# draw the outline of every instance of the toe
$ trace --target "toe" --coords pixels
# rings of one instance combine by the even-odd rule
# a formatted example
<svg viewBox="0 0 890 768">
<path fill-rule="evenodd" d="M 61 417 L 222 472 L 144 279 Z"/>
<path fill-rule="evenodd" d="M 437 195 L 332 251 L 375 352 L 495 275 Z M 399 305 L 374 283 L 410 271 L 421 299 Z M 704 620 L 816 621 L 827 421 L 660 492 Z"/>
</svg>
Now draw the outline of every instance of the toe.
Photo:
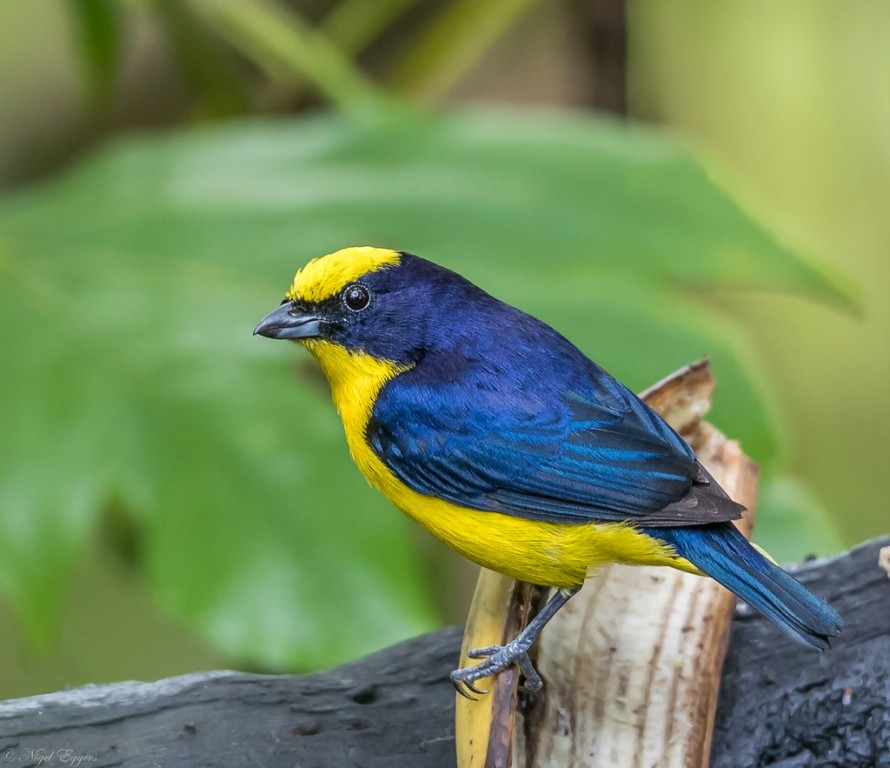
<svg viewBox="0 0 890 768">
<path fill-rule="evenodd" d="M 470 658 L 478 659 L 479 658 L 487 658 L 503 650 L 503 646 L 492 645 L 494 646 L 490 646 L 468 650 L 466 655 Z"/>
</svg>

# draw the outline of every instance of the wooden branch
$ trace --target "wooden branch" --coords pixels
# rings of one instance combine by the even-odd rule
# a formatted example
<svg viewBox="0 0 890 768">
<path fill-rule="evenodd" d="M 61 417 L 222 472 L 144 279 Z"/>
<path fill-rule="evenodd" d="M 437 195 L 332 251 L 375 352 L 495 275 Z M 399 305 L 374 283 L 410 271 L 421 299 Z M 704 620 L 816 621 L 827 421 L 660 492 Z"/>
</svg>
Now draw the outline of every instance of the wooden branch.
<svg viewBox="0 0 890 768">
<path fill-rule="evenodd" d="M 199 768 L 203 766 L 286 768 L 393 767 L 439 768 L 454 765 L 453 689 L 448 678 L 459 649 L 461 628 L 454 627 L 389 648 L 382 652 L 322 674 L 302 677 L 251 675 L 224 671 L 192 674 L 151 683 L 129 682 L 92 686 L 0 703 L 0 767 L 5 768 L 76 766 L 80 757 L 80 768 Z"/>
<path fill-rule="evenodd" d="M 329 672 L 308 676 L 262 676 L 225 672 L 203 673 L 149 683 L 121 683 L 88 687 L 0 703 L 0 766 L 76 766 L 83 768 L 199 768 L 210 765 L 231 768 L 341 768 L 454 768 L 454 691 L 447 677 L 458 657 L 462 628 L 453 627 L 406 642 Z M 837 606 L 848 624 L 830 651 L 821 655 L 795 645 L 758 614 L 746 610 L 735 615 L 718 703 L 712 751 L 712 768 L 800 768 L 816 766 L 871 768 L 890 764 L 890 580 L 878 564 L 880 550 L 890 546 L 890 535 L 829 560 L 806 563 L 797 572 L 803 582 Z"/>
<path fill-rule="evenodd" d="M 881 552 L 890 545 L 890 535 L 861 545 L 847 554 L 832 559 L 808 562 L 795 573 L 804 584 L 836 605 L 847 626 L 829 651 L 819 654 L 798 646 L 777 633 L 765 619 L 749 609 L 737 611 L 719 694 L 712 755 L 712 768 L 739 768 L 743 766 L 878 768 L 890 767 L 890 580 L 880 564 Z"/>
</svg>

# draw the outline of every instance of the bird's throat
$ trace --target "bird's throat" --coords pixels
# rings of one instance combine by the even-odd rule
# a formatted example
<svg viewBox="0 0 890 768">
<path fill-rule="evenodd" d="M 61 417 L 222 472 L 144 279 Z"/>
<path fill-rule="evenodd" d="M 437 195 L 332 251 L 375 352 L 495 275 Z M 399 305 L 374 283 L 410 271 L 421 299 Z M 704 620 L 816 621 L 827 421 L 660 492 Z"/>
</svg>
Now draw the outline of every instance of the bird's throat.
<svg viewBox="0 0 890 768">
<path fill-rule="evenodd" d="M 385 359 L 378 359 L 359 351 L 351 351 L 329 341 L 315 339 L 302 342 L 317 360 L 331 388 L 333 402 L 342 420 L 348 444 L 354 460 L 372 483 L 379 486 L 379 476 L 382 466 L 372 453 L 365 440 L 366 428 L 379 392 L 387 382 L 411 368 Z"/>
<path fill-rule="evenodd" d="M 391 379 L 410 368 L 385 359 L 378 359 L 359 351 L 348 350 L 337 344 L 324 340 L 313 339 L 303 342 L 318 362 L 331 388 L 333 400 L 344 420 L 347 413 L 355 410 L 366 411 L 368 415 L 381 388 Z"/>
</svg>

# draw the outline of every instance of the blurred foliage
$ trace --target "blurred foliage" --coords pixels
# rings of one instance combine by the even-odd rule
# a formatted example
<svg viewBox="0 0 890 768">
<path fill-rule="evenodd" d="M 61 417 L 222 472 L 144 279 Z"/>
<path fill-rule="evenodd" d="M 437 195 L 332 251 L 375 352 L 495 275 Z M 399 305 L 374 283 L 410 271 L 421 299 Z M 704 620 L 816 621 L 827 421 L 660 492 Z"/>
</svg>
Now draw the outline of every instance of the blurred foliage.
<svg viewBox="0 0 890 768">
<path fill-rule="evenodd" d="M 768 538 L 776 545 L 768 550 L 782 560 L 790 562 L 818 554 L 823 556 L 837 552 L 843 545 L 836 524 L 824 506 L 808 487 L 798 479 L 787 475 L 772 475 L 759 485 L 756 524 L 756 540 Z"/>
<path fill-rule="evenodd" d="M 646 0 L 629 4 L 632 49 L 630 89 L 634 114 L 688 137 L 707 151 L 709 169 L 715 168 L 734 195 L 786 238 L 831 261 L 862 288 L 862 309 L 857 317 L 840 315 L 784 295 L 748 295 L 733 300 L 733 313 L 743 321 L 758 352 L 759 364 L 776 384 L 784 424 L 782 470 L 803 476 L 827 509 L 846 546 L 890 530 L 890 479 L 885 466 L 890 450 L 890 343 L 890 258 L 890 141 L 890 3 L 868 0 L 840 4 L 827 0 L 731 0 L 718 4 L 700 0 Z M 810 514 L 803 535 L 818 526 L 819 514 Z"/>
<path fill-rule="evenodd" d="M 330 117 L 230 124 L 119 144 L 54 182 L 8 199 L 0 206 L 0 330 L 5 357 L 0 416 L 0 586 L 39 639 L 49 634 L 61 589 L 99 522 L 101 511 L 138 532 L 137 558 L 164 607 L 235 657 L 275 668 L 307 669 L 345 659 L 434 625 L 427 590 L 403 518 L 366 487 L 349 460 L 338 421 L 324 388 L 303 372 L 297 350 L 251 338 L 250 329 L 281 297 L 295 270 L 309 258 L 348 244 L 372 243 L 410 250 L 456 269 L 503 298 L 545 318 L 628 383 L 639 389 L 704 353 L 711 355 L 720 387 L 713 419 L 768 467 L 779 440 L 769 387 L 733 319 L 714 310 L 711 297 L 740 290 L 782 290 L 848 308 L 854 300 L 849 286 L 834 273 L 791 252 L 748 218 L 709 178 L 689 151 L 655 133 L 578 115 L 488 111 L 358 122 Z M 769 548 L 805 507 L 785 484 L 774 492 L 785 515 L 760 514 L 757 538 Z"/>
<path fill-rule="evenodd" d="M 340 110 L 355 115 L 375 115 L 390 106 L 388 97 L 357 67 L 356 58 L 419 4 L 419 0 L 345 0 L 333 4 L 316 26 L 292 3 L 279 0 L 131 0 L 135 6 L 148 10 L 161 26 L 206 116 L 226 116 L 235 111 L 248 111 L 247 94 L 238 66 L 246 61 L 293 98 L 310 86 Z M 442 97 L 536 0 L 456 0 L 442 4 L 404 48 L 386 79 L 392 92 L 416 101 L 434 101 Z M 121 0 L 75 0 L 70 5 L 86 67 L 87 89 L 98 101 L 111 95 L 111 84 L 118 73 L 123 26 L 118 22 Z"/>
<path fill-rule="evenodd" d="M 83 51 L 82 58 L 89 97 L 94 106 L 107 102 L 111 94 L 116 72 L 120 43 L 120 11 L 119 4 L 113 0 L 69 0 Z"/>
</svg>

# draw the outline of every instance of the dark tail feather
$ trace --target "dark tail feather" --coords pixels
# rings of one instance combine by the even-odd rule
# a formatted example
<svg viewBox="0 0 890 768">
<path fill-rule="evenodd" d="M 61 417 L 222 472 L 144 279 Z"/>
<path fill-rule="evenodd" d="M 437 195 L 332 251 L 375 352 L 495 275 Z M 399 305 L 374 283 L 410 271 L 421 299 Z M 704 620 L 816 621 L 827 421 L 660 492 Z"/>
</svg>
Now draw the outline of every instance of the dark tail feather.
<svg viewBox="0 0 890 768">
<path fill-rule="evenodd" d="M 836 636 L 843 628 L 842 618 L 834 608 L 811 592 L 789 574 L 758 552 L 731 523 L 723 523 L 701 527 L 648 529 L 647 533 L 670 544 L 679 555 L 692 563 L 759 611 L 793 638 L 821 650 L 828 648 L 830 638 Z"/>
</svg>

